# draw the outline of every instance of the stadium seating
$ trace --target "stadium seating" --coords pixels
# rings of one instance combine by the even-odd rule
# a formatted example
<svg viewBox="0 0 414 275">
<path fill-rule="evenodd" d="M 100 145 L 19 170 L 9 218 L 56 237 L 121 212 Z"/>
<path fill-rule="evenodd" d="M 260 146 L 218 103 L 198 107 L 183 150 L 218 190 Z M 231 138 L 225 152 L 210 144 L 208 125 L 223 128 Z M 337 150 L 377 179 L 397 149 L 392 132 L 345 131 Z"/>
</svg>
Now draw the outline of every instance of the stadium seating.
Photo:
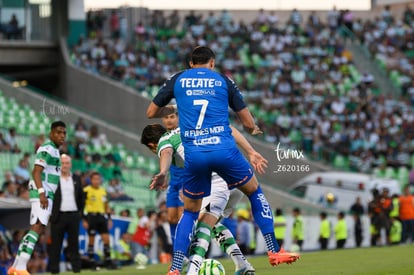
<svg viewBox="0 0 414 275">
<path fill-rule="evenodd" d="M 73 172 L 83 173 L 93 169 L 99 171 L 106 181 L 112 178 L 116 169 L 122 173 L 123 187 L 128 195 L 134 198 L 134 202 L 110 202 L 111 207 L 118 211 L 122 210 L 126 208 L 133 210 L 139 207 L 147 208 L 154 207 L 156 193 L 147 189 L 151 178 L 150 176 L 158 171 L 158 160 L 145 157 L 136 152 L 127 151 L 122 144 L 114 145 L 109 142 L 103 146 L 94 146 L 90 143 L 88 143 L 84 152 L 89 155 L 100 155 L 103 160 L 105 156 L 111 155 L 117 164 L 101 161 L 97 163 L 89 163 L 82 159 L 72 158 Z M 16 139 L 21 153 L 0 152 L 0 179 L 3 179 L 5 171 L 13 171 L 17 165 L 23 154 L 27 152 L 31 154 L 30 163 L 34 162 L 34 137 L 42 134 L 47 135 L 48 130 L 51 119 L 40 112 L 34 110 L 28 105 L 20 105 L 14 98 L 4 96 L 0 89 L 0 131 L 4 134 L 12 127 L 16 128 L 17 135 Z M 69 124 L 67 128 L 69 141 L 74 140 L 74 126 Z M 107 182 L 103 184 L 106 186 Z"/>
</svg>

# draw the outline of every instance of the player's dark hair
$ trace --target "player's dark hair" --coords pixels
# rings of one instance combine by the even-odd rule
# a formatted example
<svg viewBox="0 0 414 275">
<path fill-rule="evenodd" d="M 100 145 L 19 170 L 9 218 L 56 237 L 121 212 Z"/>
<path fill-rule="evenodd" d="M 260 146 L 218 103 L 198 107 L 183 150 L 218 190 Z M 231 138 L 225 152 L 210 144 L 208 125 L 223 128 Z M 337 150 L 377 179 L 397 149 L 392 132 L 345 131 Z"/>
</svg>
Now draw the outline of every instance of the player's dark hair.
<svg viewBox="0 0 414 275">
<path fill-rule="evenodd" d="M 90 178 L 93 178 L 91 177 L 98 175 L 96 176 L 100 176 L 100 173 L 95 171 L 90 174 Z"/>
<path fill-rule="evenodd" d="M 54 128 L 61 127 L 66 128 L 66 124 L 62 121 L 56 121 L 52 123 L 51 126 L 51 130 L 56 129 Z"/>
<path fill-rule="evenodd" d="M 162 135 L 167 131 L 162 125 L 158 124 L 152 124 L 148 125 L 143 129 L 141 137 L 141 143 L 147 146 L 148 146 L 149 143 L 152 143 L 157 144 Z"/>
<path fill-rule="evenodd" d="M 325 212 L 321 212 L 320 215 L 321 218 L 326 218 L 327 217 L 327 213 Z"/>
<path fill-rule="evenodd" d="M 296 207 L 296 208 L 293 209 L 293 212 L 295 212 L 299 214 L 301 213 L 300 209 Z"/>
<path fill-rule="evenodd" d="M 275 214 L 278 216 L 284 215 L 283 214 L 283 213 L 282 209 L 278 208 L 275 210 Z"/>
<path fill-rule="evenodd" d="M 194 49 L 191 55 L 191 60 L 194 65 L 206 64 L 207 63 L 212 59 L 215 59 L 215 54 L 210 48 L 203 46 L 199 46 Z"/>
</svg>

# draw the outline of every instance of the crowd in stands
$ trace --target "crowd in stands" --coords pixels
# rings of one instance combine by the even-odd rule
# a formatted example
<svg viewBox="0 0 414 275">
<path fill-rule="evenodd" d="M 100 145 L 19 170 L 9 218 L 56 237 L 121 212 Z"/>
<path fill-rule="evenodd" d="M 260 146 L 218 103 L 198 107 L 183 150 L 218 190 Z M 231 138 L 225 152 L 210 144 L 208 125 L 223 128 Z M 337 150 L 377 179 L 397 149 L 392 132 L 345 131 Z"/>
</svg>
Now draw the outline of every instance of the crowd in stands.
<svg viewBox="0 0 414 275">
<path fill-rule="evenodd" d="M 84 186 L 88 185 L 90 171 L 98 171 L 102 176 L 107 187 L 108 196 L 110 200 L 114 200 L 133 201 L 134 199 L 126 194 L 122 186 L 122 181 L 126 181 L 121 172 L 125 167 L 122 162 L 121 156 L 112 150 L 105 149 L 111 146 L 105 135 L 100 133 L 96 125 L 92 125 L 89 129 L 85 124 L 81 117 L 75 125 L 74 135 L 61 147 L 61 152 L 70 155 L 73 159 L 73 173 L 82 176 Z M 31 176 L 31 168 L 30 161 L 33 157 L 37 149 L 45 140 L 45 135 L 41 134 L 36 138 L 33 152 L 25 152 L 15 168 L 11 171 L 4 171 L 4 180 L 2 183 L 1 193 L 3 197 L 18 197 L 28 199 L 28 191 L 27 186 Z M 1 135 L 2 139 L 2 143 L 1 152 L 8 152 L 12 154 L 20 154 L 21 150 L 16 139 L 17 136 L 15 128 L 10 128 L 5 136 Z"/>
<path fill-rule="evenodd" d="M 304 20 L 300 12 L 293 10 L 288 22 L 282 24 L 275 13 L 260 10 L 254 22 L 234 22 L 230 11 L 223 11 L 219 14 L 212 12 L 205 18 L 191 10 L 184 18 L 178 18 L 176 12 L 166 16 L 162 11 L 154 11 L 148 24 L 137 22 L 134 41 L 127 41 L 117 37 L 108 39 L 104 35 L 81 39 L 72 49 L 72 62 L 92 73 L 103 75 L 122 82 L 149 97 L 153 96 L 163 82 L 173 73 L 188 67 L 188 54 L 195 45 L 209 45 L 217 54 L 217 69 L 235 80 L 245 97 L 265 134 L 265 140 L 271 143 L 279 143 L 283 146 L 301 148 L 312 158 L 328 162 L 338 168 L 355 171 L 372 172 L 374 168 L 382 164 L 394 168 L 403 166 L 409 169 L 414 160 L 414 145 L 412 141 L 414 117 L 412 102 L 403 99 L 394 99 L 376 86 L 374 77 L 368 72 L 360 72 L 354 67 L 352 53 L 346 48 L 344 40 L 344 26 L 351 30 L 372 48 L 377 47 L 379 52 L 390 50 L 391 42 L 400 47 L 410 47 L 414 35 L 410 19 L 413 12 L 408 9 L 401 24 L 402 36 L 393 35 L 393 39 L 385 39 L 376 29 L 382 27 L 384 31 L 394 20 L 390 20 L 385 13 L 373 22 L 354 18 L 352 11 L 338 11 L 334 9 L 327 13 L 326 18 L 320 18 L 313 12 Z M 412 83 L 412 58 L 397 58 Z M 390 27 L 388 33 L 399 33 Z M 413 91 L 413 87 L 407 87 L 406 92 Z M 402 53 L 403 48 L 394 52 Z M 381 39 L 387 42 L 378 43 Z"/>
<path fill-rule="evenodd" d="M 368 49 L 378 64 L 388 73 L 390 78 L 394 85 L 402 90 L 402 96 L 408 99 L 411 106 L 414 104 L 414 75 L 413 71 L 414 65 L 414 10 L 407 6 L 401 18 L 397 18 L 392 14 L 392 10 L 390 6 L 386 6 L 380 16 L 375 19 L 356 23 L 354 28 L 356 36 Z"/>
</svg>

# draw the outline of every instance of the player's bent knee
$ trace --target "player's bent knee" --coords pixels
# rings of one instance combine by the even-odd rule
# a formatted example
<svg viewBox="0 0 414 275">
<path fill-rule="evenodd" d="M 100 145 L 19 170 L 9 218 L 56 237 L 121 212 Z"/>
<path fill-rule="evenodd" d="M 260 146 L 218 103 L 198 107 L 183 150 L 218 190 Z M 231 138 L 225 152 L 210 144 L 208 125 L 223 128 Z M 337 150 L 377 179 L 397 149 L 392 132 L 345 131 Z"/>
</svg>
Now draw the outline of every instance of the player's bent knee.
<svg viewBox="0 0 414 275">
<path fill-rule="evenodd" d="M 254 193 L 258 188 L 258 183 L 255 177 L 254 176 L 251 180 L 239 188 L 239 190 L 243 192 L 246 196 L 248 196 Z"/>
</svg>

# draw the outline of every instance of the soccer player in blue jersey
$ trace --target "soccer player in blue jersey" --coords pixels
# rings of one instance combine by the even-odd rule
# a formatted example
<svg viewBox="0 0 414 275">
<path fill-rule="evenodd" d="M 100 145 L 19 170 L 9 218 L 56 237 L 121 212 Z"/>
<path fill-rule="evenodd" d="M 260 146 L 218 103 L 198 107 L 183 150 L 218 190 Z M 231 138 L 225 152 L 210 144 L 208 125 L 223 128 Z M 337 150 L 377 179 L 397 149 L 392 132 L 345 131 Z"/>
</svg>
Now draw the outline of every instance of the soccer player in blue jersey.
<svg viewBox="0 0 414 275">
<path fill-rule="evenodd" d="M 183 192 L 184 196 L 184 211 L 177 227 L 176 238 L 181 241 L 175 242 L 173 260 L 169 274 L 180 274 L 184 258 L 188 252 L 193 227 L 198 217 L 201 206 L 202 198 L 209 195 L 211 190 L 211 175 L 214 171 L 227 182 L 229 189 L 238 188 L 249 198 L 254 218 L 265 239 L 270 264 L 291 263 L 299 258 L 298 254 L 286 252 L 278 246 L 274 233 L 272 209 L 263 193 L 253 172 L 252 168 L 237 147 L 229 125 L 228 106 L 236 112 L 246 131 L 252 135 L 257 135 L 262 133 L 244 102 L 241 94 L 234 82 L 224 75 L 214 71 L 215 63 L 215 54 L 210 48 L 202 46 L 194 49 L 191 55 L 190 69 L 177 73 L 167 80 L 148 107 L 147 112 L 148 118 L 162 117 L 175 112 L 175 109 L 167 105 L 172 98 L 176 99 L 179 116 L 179 125 L 181 129 L 181 139 L 184 147 L 185 155 Z M 163 184 L 163 180 L 159 182 L 155 174 L 152 184 Z"/>
</svg>

